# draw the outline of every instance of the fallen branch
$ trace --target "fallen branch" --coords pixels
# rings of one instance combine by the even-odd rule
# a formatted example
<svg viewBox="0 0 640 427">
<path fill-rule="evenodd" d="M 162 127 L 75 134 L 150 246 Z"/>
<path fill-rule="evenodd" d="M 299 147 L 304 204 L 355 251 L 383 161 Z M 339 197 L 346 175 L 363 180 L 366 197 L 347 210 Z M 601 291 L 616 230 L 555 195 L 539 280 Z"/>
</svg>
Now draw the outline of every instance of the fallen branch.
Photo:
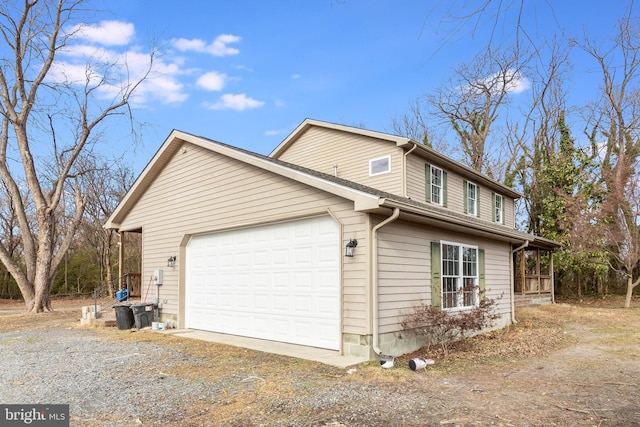
<svg viewBox="0 0 640 427">
<path fill-rule="evenodd" d="M 568 407 L 557 404 L 555 406 L 561 409 L 574 412 L 585 414 L 591 414 L 591 412 L 589 411 L 573 408 Z"/>
</svg>

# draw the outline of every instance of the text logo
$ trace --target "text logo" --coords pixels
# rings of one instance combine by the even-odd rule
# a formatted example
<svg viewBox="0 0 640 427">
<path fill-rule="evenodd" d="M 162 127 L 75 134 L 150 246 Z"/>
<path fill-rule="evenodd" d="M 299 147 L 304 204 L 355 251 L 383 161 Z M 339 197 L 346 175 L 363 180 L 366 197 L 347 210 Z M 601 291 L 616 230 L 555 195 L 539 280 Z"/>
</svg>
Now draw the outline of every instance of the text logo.
<svg viewBox="0 0 640 427">
<path fill-rule="evenodd" d="M 9 427 L 16 426 L 36 426 L 59 427 L 69 427 L 69 405 L 17 405 L 13 404 L 9 405 L 4 405 L 0 404 L 0 425 Z"/>
</svg>

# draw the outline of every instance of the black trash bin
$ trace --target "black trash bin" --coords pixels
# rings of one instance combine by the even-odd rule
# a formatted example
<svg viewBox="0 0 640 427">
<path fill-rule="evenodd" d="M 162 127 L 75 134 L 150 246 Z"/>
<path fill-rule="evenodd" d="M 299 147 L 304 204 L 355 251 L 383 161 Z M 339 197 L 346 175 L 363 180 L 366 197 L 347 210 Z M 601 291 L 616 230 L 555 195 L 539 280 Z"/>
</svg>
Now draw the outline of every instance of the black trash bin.
<svg viewBox="0 0 640 427">
<path fill-rule="evenodd" d="M 128 330 L 132 328 L 134 324 L 134 315 L 131 309 L 131 305 L 115 305 L 113 307 L 115 311 L 117 326 L 119 330 Z"/>
<path fill-rule="evenodd" d="M 147 327 L 151 327 L 154 320 L 154 304 L 136 304 L 131 306 L 135 323 L 136 329 L 141 329 Z"/>
</svg>

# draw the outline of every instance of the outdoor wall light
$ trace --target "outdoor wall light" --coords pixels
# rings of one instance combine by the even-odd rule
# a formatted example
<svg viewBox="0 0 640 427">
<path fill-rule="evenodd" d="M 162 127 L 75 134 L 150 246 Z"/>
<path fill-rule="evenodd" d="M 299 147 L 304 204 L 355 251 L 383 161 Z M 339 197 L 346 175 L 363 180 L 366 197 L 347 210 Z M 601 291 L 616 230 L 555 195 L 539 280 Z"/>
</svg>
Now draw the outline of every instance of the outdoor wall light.
<svg viewBox="0 0 640 427">
<path fill-rule="evenodd" d="M 358 243 L 356 239 L 350 239 L 348 243 L 346 244 L 345 249 L 345 256 L 348 257 L 353 257 L 354 255 L 354 250 Z"/>
<path fill-rule="evenodd" d="M 175 265 L 176 257 L 175 255 L 170 257 L 169 257 L 167 261 L 167 266 L 170 267 L 174 267 Z"/>
</svg>

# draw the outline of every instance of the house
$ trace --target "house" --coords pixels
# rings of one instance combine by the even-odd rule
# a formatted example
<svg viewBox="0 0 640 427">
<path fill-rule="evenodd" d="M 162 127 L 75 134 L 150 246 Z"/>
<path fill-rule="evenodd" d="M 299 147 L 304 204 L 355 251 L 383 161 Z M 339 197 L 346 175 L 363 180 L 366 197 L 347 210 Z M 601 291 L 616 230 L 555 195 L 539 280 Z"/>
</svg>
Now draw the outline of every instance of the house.
<svg viewBox="0 0 640 427">
<path fill-rule="evenodd" d="M 410 139 L 372 131 L 307 119 L 267 157 L 182 131 L 172 131 L 104 226 L 118 231 L 121 237 L 121 257 L 125 256 L 128 233 L 142 233 L 142 285 L 159 303 L 161 320 L 173 322 L 177 327 L 204 330 L 323 348 L 361 357 L 404 354 L 422 346 L 417 338 L 403 332 L 400 324 L 404 315 L 422 301 L 453 312 L 477 305 L 479 289 L 486 289 L 486 297 L 498 299 L 499 327 L 513 322 L 516 277 L 521 277 L 523 289 L 534 285 L 549 295 L 551 275 L 540 275 L 540 264 L 552 268 L 552 257 L 540 258 L 538 249 L 551 253 L 557 243 L 518 231 L 515 227 L 515 201 L 521 194 Z M 532 260 L 539 262 L 535 274 L 527 274 Z M 525 256 L 525 251 L 535 250 L 536 257 Z"/>
</svg>

